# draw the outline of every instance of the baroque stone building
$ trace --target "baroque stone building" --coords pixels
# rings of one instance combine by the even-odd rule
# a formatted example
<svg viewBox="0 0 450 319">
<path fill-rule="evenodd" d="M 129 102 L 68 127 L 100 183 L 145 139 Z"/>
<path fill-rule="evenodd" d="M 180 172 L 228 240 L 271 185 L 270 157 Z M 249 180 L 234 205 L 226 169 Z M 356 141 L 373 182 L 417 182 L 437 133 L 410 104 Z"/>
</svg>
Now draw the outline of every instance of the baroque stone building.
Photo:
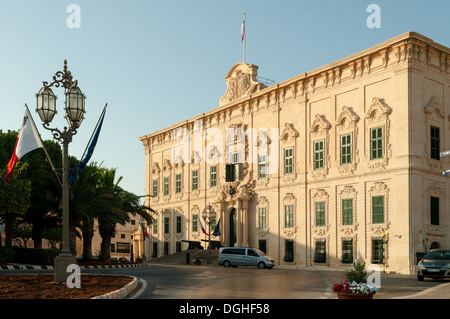
<svg viewBox="0 0 450 319">
<path fill-rule="evenodd" d="M 200 223 L 207 228 L 200 212 L 210 203 L 218 214 L 212 229 L 219 223 L 220 235 L 211 237 L 225 245 L 258 247 L 276 259 L 277 264 L 301 267 L 343 269 L 356 260 L 382 265 L 388 272 L 413 273 L 417 255 L 435 247 L 450 247 L 450 182 L 441 172 L 450 167 L 449 157 L 440 157 L 440 152 L 450 148 L 450 49 L 414 32 L 409 32 L 348 57 L 276 84 L 267 85 L 257 76 L 258 66 L 236 63 L 225 76 L 227 88 L 217 107 L 188 120 L 140 138 L 143 143 L 146 157 L 146 190 L 149 195 L 148 204 L 159 213 L 149 232 L 151 239 L 146 241 L 146 254 L 153 257 L 186 249 L 188 241 L 198 241 L 205 245 Z"/>
</svg>

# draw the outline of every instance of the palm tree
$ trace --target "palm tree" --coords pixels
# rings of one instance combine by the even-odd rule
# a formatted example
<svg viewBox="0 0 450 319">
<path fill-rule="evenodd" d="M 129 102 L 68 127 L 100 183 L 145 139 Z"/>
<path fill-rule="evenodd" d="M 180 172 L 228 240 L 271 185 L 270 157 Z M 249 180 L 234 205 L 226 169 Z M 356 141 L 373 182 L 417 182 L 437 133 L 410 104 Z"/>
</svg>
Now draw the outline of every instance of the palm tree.
<svg viewBox="0 0 450 319">
<path fill-rule="evenodd" d="M 70 208 L 70 249 L 72 253 L 76 253 L 76 237 L 83 237 L 83 259 L 92 259 L 92 239 L 94 235 L 94 222 L 97 209 L 108 206 L 108 203 L 102 198 L 98 196 L 97 189 L 101 177 L 98 166 L 95 163 L 87 166 L 82 171 L 77 174 L 77 178 L 70 188 L 69 202 Z M 81 231 L 82 235 L 77 232 L 78 227 Z"/>
<path fill-rule="evenodd" d="M 153 210 L 149 207 L 141 205 L 139 196 L 125 190 L 120 187 L 119 184 L 123 177 L 119 177 L 116 182 L 116 168 L 113 169 L 101 169 L 101 186 L 99 190 L 103 197 L 108 198 L 111 205 L 110 209 L 99 211 L 100 214 L 97 216 L 99 225 L 99 232 L 102 238 L 100 259 L 105 260 L 110 260 L 110 255 L 111 239 L 115 232 L 117 223 L 124 225 L 125 223 L 130 221 L 130 214 L 134 216 L 139 215 L 150 224 L 154 221 L 150 214 Z"/>
</svg>

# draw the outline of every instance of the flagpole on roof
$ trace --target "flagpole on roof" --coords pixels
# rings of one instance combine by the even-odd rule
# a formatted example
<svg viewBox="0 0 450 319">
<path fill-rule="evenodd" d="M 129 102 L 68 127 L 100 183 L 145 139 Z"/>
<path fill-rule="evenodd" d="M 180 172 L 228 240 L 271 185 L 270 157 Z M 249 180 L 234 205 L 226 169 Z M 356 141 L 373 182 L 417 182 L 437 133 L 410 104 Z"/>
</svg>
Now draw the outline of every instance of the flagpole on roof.
<svg viewBox="0 0 450 319">
<path fill-rule="evenodd" d="M 243 62 L 246 63 L 245 61 L 246 59 L 246 40 L 245 23 L 245 19 L 246 15 L 244 12 L 243 18 L 243 22 L 241 28 L 241 33 L 242 39 L 241 37 L 241 42 L 243 42 Z"/>
<path fill-rule="evenodd" d="M 57 178 L 60 185 L 62 186 L 62 183 L 60 178 L 56 171 L 56 170 L 52 161 L 50 157 L 43 141 L 39 132 L 38 131 L 38 135 L 40 139 L 43 146 L 43 149 L 50 164 Z M 29 113 L 34 126 L 36 129 L 37 131 L 37 127 L 32 116 L 31 117 L 31 113 L 26 103 L 25 104 L 26 109 L 27 107 L 28 113 Z"/>
</svg>

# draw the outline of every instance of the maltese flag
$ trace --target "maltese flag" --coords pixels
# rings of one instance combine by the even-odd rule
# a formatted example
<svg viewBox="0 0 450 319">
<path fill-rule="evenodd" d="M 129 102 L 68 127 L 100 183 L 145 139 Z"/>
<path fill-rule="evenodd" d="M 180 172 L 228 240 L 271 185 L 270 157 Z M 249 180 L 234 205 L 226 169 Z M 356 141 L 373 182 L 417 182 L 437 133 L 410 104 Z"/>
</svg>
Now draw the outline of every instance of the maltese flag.
<svg viewBox="0 0 450 319">
<path fill-rule="evenodd" d="M 5 178 L 5 183 L 9 180 L 12 175 L 14 169 L 17 162 L 26 154 L 37 148 L 44 148 L 42 141 L 36 128 L 27 107 L 24 115 L 21 128 L 19 132 L 15 147 L 14 152 L 9 162 Z"/>
<path fill-rule="evenodd" d="M 206 236 L 207 234 L 200 220 L 200 218 L 198 221 L 200 225 L 201 230 Z"/>
</svg>

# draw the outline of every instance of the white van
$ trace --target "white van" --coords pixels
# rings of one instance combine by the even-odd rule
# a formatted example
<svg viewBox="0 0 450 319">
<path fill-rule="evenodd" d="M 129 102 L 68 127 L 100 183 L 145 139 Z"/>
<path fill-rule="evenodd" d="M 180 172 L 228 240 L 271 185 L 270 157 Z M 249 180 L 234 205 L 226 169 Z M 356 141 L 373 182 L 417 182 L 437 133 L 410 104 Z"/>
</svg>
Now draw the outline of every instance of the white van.
<svg viewBox="0 0 450 319">
<path fill-rule="evenodd" d="M 275 262 L 273 258 L 266 256 L 263 252 L 258 249 L 254 248 L 236 247 L 223 247 L 219 249 L 218 265 L 226 267 L 249 266 L 254 266 L 263 269 L 267 268 L 270 269 L 275 266 Z"/>
</svg>

